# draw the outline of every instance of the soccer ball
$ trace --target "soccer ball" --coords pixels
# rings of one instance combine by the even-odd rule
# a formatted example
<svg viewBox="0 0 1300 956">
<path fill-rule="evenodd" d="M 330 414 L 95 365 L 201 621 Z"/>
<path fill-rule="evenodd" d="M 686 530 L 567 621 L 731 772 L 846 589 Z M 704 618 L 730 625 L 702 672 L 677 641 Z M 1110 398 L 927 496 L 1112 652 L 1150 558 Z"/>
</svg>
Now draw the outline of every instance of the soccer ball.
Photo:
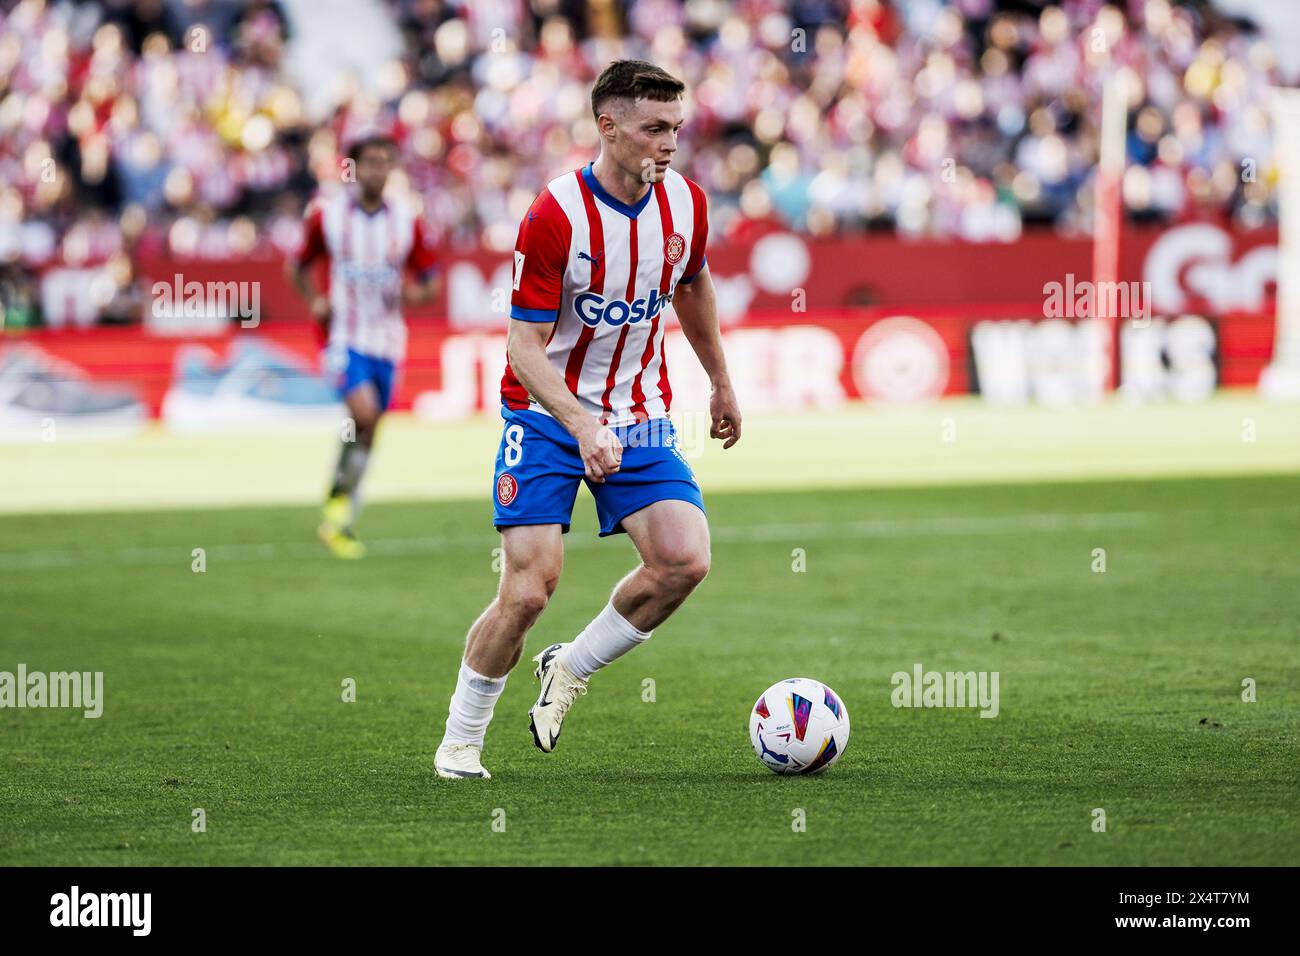
<svg viewBox="0 0 1300 956">
<path fill-rule="evenodd" d="M 809 774 L 821 772 L 835 763 L 843 753 L 849 739 L 850 725 L 847 710 L 837 694 L 821 682 L 806 678 L 791 678 L 773 685 L 759 697 L 750 713 L 750 737 L 755 753 L 763 764 L 778 774 Z"/>
</svg>

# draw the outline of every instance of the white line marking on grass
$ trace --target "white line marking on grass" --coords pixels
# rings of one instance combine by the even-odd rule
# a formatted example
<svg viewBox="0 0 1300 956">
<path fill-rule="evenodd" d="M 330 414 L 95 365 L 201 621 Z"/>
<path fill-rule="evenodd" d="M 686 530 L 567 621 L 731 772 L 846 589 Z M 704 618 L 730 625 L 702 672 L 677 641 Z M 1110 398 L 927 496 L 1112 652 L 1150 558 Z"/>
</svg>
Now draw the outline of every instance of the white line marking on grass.
<svg viewBox="0 0 1300 956">
<path fill-rule="evenodd" d="M 1153 516 L 1186 512 L 1037 513 L 987 516 L 886 519 L 852 522 L 783 523 L 714 526 L 711 530 L 712 541 L 730 543 L 847 538 L 854 539 L 1010 534 L 1028 532 L 1054 533 L 1068 531 L 1136 527 L 1148 523 Z M 57 550 L 0 552 L 0 571 L 15 571 L 91 565 L 176 566 L 189 567 L 192 543 L 177 546 L 133 547 L 104 551 Z M 208 562 L 248 563 L 310 557 L 333 560 L 319 544 L 307 541 L 213 545 L 205 548 Z M 493 540 L 491 532 L 470 536 L 430 536 L 366 540 L 368 551 L 373 556 L 394 557 L 480 550 Z M 599 546 L 600 540 L 593 532 L 566 535 L 565 549 L 589 549 Z"/>
<path fill-rule="evenodd" d="M 1112 513 L 1079 513 L 1033 514 L 905 519 L 883 519 L 855 522 L 803 524 L 767 524 L 748 526 L 725 526 L 712 529 L 712 540 L 749 541 L 788 540 L 823 537 L 882 538 L 1019 533 L 1025 531 L 1050 532 L 1139 526 L 1146 523 L 1155 512 L 1116 512 Z"/>
<path fill-rule="evenodd" d="M 1243 514 L 1292 514 L 1300 511 L 1300 506 L 1283 505 L 1224 509 L 1181 509 L 1116 512 L 1030 513 L 999 515 L 885 519 L 841 522 L 775 523 L 712 526 L 711 535 L 713 542 L 737 543 L 804 540 L 910 538 L 1031 533 L 1054 533 L 1142 527 L 1159 518 L 1238 517 Z M 174 564 L 189 569 L 193 543 L 172 546 L 132 547 L 103 551 L 69 550 L 44 550 L 0 552 L 0 572 L 94 565 L 166 566 Z M 491 532 L 475 535 L 366 539 L 368 551 L 372 556 L 395 557 L 479 551 L 496 539 Z M 334 560 L 317 542 L 302 540 L 276 543 L 241 543 L 207 546 L 208 561 L 248 563 L 307 558 Z M 602 546 L 595 532 L 567 534 L 565 544 L 566 550 L 584 550 Z"/>
</svg>

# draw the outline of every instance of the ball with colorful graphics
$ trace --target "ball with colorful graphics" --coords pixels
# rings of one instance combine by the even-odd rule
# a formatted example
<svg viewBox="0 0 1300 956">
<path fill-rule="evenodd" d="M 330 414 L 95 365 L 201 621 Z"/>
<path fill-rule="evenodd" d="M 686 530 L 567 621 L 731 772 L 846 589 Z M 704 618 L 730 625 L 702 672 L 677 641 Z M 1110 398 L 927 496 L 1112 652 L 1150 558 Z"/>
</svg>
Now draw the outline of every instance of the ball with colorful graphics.
<svg viewBox="0 0 1300 956">
<path fill-rule="evenodd" d="M 791 678 L 773 685 L 760 696 L 751 711 L 749 725 L 751 742 L 760 761 L 777 774 L 811 774 L 823 771 L 834 764 L 842 755 L 849 739 L 850 725 L 848 712 L 838 694 L 821 682 L 807 678 Z"/>
</svg>

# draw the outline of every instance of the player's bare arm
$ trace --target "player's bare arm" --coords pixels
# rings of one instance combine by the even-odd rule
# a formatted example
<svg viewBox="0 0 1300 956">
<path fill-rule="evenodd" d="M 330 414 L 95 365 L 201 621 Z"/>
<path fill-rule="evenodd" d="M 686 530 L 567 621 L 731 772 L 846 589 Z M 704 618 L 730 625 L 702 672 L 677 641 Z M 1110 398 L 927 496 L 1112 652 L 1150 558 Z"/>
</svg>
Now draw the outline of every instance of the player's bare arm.
<svg viewBox="0 0 1300 956">
<path fill-rule="evenodd" d="M 507 355 L 511 368 L 529 392 L 577 441 L 587 477 L 594 482 L 603 482 L 606 475 L 617 472 L 621 464 L 622 446 L 615 434 L 586 412 L 547 358 L 545 348 L 555 323 L 537 323 L 511 319 L 508 333 Z"/>
<path fill-rule="evenodd" d="M 427 304 L 436 298 L 439 288 L 439 278 L 435 275 L 423 280 L 404 284 L 402 292 L 403 304 L 409 307 L 418 307 Z"/>
<path fill-rule="evenodd" d="M 724 440 L 723 449 L 729 449 L 741 438 L 741 416 L 737 400 L 728 373 L 718 325 L 715 292 L 706 264 L 691 283 L 677 286 L 674 298 L 674 306 L 683 332 L 709 378 L 712 385 L 710 406 L 711 422 L 710 437 Z"/>
<path fill-rule="evenodd" d="M 330 306 L 328 298 L 318 290 L 310 274 L 309 263 L 300 263 L 291 259 L 286 263 L 285 270 L 286 274 L 295 289 L 308 305 L 314 319 L 322 323 L 328 323 L 330 316 Z"/>
</svg>

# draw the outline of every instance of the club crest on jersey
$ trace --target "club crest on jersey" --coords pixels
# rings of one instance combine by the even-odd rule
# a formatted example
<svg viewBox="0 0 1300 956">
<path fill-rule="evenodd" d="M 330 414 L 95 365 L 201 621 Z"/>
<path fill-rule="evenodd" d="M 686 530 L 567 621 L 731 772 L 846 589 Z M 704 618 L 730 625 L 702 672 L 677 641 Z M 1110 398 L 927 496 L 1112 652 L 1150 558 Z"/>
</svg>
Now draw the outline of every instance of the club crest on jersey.
<svg viewBox="0 0 1300 956">
<path fill-rule="evenodd" d="M 519 486 L 515 478 L 510 473 L 504 473 L 498 478 L 496 490 L 498 501 L 503 506 L 507 506 L 517 497 Z"/>
<path fill-rule="evenodd" d="M 673 265 L 677 264 L 684 256 L 686 247 L 684 238 L 679 232 L 673 232 L 666 238 L 664 246 L 664 255 L 667 262 Z"/>
<path fill-rule="evenodd" d="M 658 289 L 652 288 L 648 297 L 639 298 L 630 302 L 618 299 L 608 299 L 596 293 L 586 292 L 579 295 L 574 299 L 574 308 L 580 320 L 585 324 L 594 328 L 603 322 L 616 327 L 626 323 L 635 324 L 643 320 L 653 318 L 661 312 L 669 297 L 660 295 Z"/>
</svg>

